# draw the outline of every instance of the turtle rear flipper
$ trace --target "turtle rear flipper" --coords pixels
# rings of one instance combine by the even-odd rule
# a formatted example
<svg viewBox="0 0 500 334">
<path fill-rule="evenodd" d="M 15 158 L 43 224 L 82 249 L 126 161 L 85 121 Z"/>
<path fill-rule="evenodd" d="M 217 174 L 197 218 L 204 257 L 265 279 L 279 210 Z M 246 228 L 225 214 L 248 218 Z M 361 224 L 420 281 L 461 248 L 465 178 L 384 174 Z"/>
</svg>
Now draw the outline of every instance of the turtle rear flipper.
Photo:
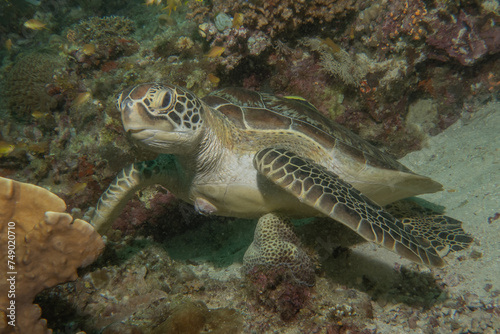
<svg viewBox="0 0 500 334">
<path fill-rule="evenodd" d="M 346 225 L 367 240 L 381 245 L 398 254 L 415 262 L 437 267 L 445 266 L 445 262 L 427 239 L 412 234 L 410 229 L 399 220 L 395 218 L 378 205 L 333 173 L 285 149 L 267 148 L 260 151 L 255 155 L 254 162 L 255 168 L 268 179 L 295 196 L 302 202 L 309 205 L 324 214 Z"/>
</svg>

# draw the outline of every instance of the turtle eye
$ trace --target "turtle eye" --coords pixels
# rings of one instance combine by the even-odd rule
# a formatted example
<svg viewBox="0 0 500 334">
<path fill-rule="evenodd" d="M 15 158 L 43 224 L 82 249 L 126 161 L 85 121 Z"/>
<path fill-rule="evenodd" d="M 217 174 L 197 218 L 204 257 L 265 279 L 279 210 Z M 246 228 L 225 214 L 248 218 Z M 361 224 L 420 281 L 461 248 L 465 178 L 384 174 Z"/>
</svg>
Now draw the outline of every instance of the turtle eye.
<svg viewBox="0 0 500 334">
<path fill-rule="evenodd" d="M 170 105 L 171 101 L 171 96 L 170 92 L 167 91 L 163 97 L 162 103 L 161 104 L 161 108 L 166 108 Z"/>
<path fill-rule="evenodd" d="M 126 99 L 118 101 L 118 109 L 121 111 L 125 110 L 126 108 L 130 108 L 129 109 L 133 107 L 134 103 L 130 98 L 126 98 Z"/>
</svg>

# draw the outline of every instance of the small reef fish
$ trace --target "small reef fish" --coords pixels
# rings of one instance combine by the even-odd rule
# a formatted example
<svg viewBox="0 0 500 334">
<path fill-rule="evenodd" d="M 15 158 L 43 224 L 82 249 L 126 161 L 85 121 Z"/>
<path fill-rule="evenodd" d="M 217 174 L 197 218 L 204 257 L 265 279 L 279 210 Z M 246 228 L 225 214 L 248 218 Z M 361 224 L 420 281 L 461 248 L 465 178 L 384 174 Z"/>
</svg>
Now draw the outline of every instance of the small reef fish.
<svg viewBox="0 0 500 334">
<path fill-rule="evenodd" d="M 36 119 L 42 119 L 46 118 L 51 115 L 50 114 L 49 112 L 43 112 L 39 110 L 38 110 L 31 112 L 32 117 Z"/>
<path fill-rule="evenodd" d="M 239 13 L 236 13 L 233 18 L 232 23 L 232 27 L 238 29 L 242 26 L 244 18 L 243 14 Z"/>
<path fill-rule="evenodd" d="M 300 96 L 284 96 L 282 97 L 289 100 L 293 100 L 302 104 L 314 110 L 317 108 L 309 102 L 304 98 Z"/>
<path fill-rule="evenodd" d="M 46 26 L 46 24 L 36 19 L 30 19 L 24 23 L 24 26 L 29 29 L 36 30 L 48 29 Z"/>
<path fill-rule="evenodd" d="M 331 48 L 332 52 L 335 53 L 339 52 L 341 49 L 339 45 L 334 42 L 328 37 L 326 39 L 322 39 L 322 42 Z"/>
<path fill-rule="evenodd" d="M 353 25 L 350 29 L 349 37 L 351 40 L 355 38 L 355 29 Z"/>
<path fill-rule="evenodd" d="M 82 105 L 86 102 L 91 98 L 91 93 L 89 92 L 82 92 L 84 93 L 79 93 L 73 101 L 72 106 L 74 107 L 78 107 Z"/>
<path fill-rule="evenodd" d="M 76 183 L 70 190 L 68 195 L 75 195 L 80 193 L 86 189 L 87 185 L 87 183 L 83 182 L 85 183 Z"/>
<path fill-rule="evenodd" d="M 15 148 L 15 145 L 8 143 L 4 141 L 0 141 L 0 157 L 8 156 Z"/>
<path fill-rule="evenodd" d="M 217 46 L 213 46 L 206 55 L 206 57 L 213 58 L 219 57 L 225 50 L 225 47 Z"/>
<path fill-rule="evenodd" d="M 147 6 L 153 5 L 154 4 L 158 5 L 161 4 L 161 0 L 146 0 L 144 4 Z"/>
<path fill-rule="evenodd" d="M 177 7 L 181 5 L 181 0 L 167 0 L 167 6 L 162 10 L 169 10 L 169 17 L 171 14 L 172 10 L 175 11 L 176 11 Z"/>
<path fill-rule="evenodd" d="M 84 54 L 89 56 L 94 54 L 96 50 L 95 45 L 93 44 L 84 44 L 82 50 Z"/>
<path fill-rule="evenodd" d="M 5 45 L 6 49 L 10 52 L 12 48 L 12 46 L 13 44 L 11 39 L 7 39 L 5 43 Z"/>
<path fill-rule="evenodd" d="M 217 84 L 220 82 L 220 78 L 215 75 L 211 73 L 210 72 L 207 76 L 208 79 L 211 83 L 216 85 Z"/>
</svg>

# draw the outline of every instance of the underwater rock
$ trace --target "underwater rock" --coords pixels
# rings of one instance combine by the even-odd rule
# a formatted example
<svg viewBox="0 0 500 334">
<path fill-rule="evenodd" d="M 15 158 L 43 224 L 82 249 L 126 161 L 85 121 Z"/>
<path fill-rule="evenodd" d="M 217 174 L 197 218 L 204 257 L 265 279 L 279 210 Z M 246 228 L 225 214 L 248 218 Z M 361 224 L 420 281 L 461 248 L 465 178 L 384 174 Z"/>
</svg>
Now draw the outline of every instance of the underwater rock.
<svg viewBox="0 0 500 334">
<path fill-rule="evenodd" d="M 196 334 L 201 333 L 204 328 L 210 328 L 210 333 L 217 334 L 232 333 L 236 334 L 242 332 L 242 323 L 241 316 L 234 309 L 224 308 L 209 310 L 205 303 L 201 301 L 195 301 L 188 300 L 181 303 L 173 309 L 172 313 L 167 320 L 151 331 L 151 334 Z"/>
<path fill-rule="evenodd" d="M 257 306 L 261 306 L 265 309 L 278 314 L 282 320 L 289 321 L 295 318 L 303 308 L 309 305 L 311 297 L 311 287 L 290 279 L 289 274 L 285 267 L 271 268 L 263 266 L 256 266 L 246 273 L 247 285 L 248 293 L 252 298 Z"/>
<path fill-rule="evenodd" d="M 232 27 L 232 19 L 226 14 L 224 13 L 220 13 L 216 16 L 215 21 L 215 25 L 217 29 L 218 30 L 222 32 L 224 30 Z"/>
<path fill-rule="evenodd" d="M 408 113 L 405 121 L 406 125 L 414 129 L 419 132 L 425 134 L 429 133 L 431 129 L 433 129 L 438 121 L 438 105 L 431 99 L 420 99 L 411 104 L 409 107 Z"/>
<path fill-rule="evenodd" d="M 193 334 L 199 334 L 203 328 L 208 317 L 209 312 L 207 307 L 203 302 L 199 301 L 197 302 L 187 301 L 174 308 L 173 312 L 166 321 L 152 331 L 152 334 L 174 334 L 178 333 Z"/>
<path fill-rule="evenodd" d="M 463 65 L 469 66 L 474 64 L 488 52 L 488 47 L 486 43 L 480 35 L 479 27 L 477 27 L 476 18 L 468 14 L 464 11 L 460 9 L 460 13 L 456 17 L 444 12 L 440 12 L 429 22 L 432 28 L 435 32 L 426 39 L 428 43 L 438 49 L 444 50 L 449 56 L 456 59 Z"/>
</svg>

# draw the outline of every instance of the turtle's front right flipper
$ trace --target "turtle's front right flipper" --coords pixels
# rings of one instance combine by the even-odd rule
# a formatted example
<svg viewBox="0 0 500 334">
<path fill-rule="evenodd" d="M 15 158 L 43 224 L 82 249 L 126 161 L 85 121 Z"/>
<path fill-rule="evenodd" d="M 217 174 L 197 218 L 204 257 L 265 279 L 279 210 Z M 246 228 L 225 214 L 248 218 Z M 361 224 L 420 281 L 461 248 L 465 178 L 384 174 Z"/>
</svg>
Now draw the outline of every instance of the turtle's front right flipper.
<svg viewBox="0 0 500 334">
<path fill-rule="evenodd" d="M 105 192 L 101 196 L 98 202 L 91 222 L 95 227 L 98 232 L 102 235 L 110 228 L 113 222 L 119 215 L 126 204 L 135 192 L 147 186 L 155 184 L 161 184 L 165 186 L 170 190 L 174 188 L 179 178 L 175 158 L 170 155 L 160 155 L 157 159 L 143 162 L 135 163 L 123 169 L 113 181 Z"/>
<path fill-rule="evenodd" d="M 336 175 L 328 170 L 285 149 L 267 148 L 258 152 L 254 159 L 254 164 L 257 170 L 268 179 L 296 197 L 302 202 L 309 205 L 324 214 L 344 224 L 366 239 L 383 246 L 406 258 L 418 263 L 439 267 L 446 264 L 428 240 L 412 233 L 411 229 Z"/>
</svg>

